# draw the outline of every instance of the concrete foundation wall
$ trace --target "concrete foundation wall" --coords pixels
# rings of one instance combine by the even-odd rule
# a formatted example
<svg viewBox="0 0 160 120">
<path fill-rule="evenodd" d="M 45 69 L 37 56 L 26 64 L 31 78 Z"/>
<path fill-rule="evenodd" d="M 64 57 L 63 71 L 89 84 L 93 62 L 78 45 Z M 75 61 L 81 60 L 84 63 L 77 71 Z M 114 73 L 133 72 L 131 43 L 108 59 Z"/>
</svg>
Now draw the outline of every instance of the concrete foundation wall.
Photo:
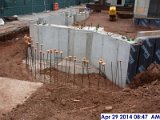
<svg viewBox="0 0 160 120">
<path fill-rule="evenodd" d="M 84 57 L 88 58 L 88 60 L 91 54 L 90 51 L 91 53 L 92 39 L 92 32 L 82 30 L 74 29 L 70 29 L 69 34 L 70 32 L 69 37 L 69 54 L 72 56 L 76 56 L 80 59 L 82 59 Z"/>
<path fill-rule="evenodd" d="M 126 85 L 127 73 L 128 69 L 128 65 L 130 53 L 130 50 L 131 44 L 126 41 L 120 40 L 118 42 L 119 46 L 118 47 L 118 54 L 117 61 L 119 62 L 118 66 L 119 65 L 118 69 L 119 75 L 119 79 L 122 79 L 122 83 L 121 83 L 123 87 Z M 122 72 L 122 77 L 121 75 Z"/>
<path fill-rule="evenodd" d="M 64 57 L 71 55 L 72 56 L 76 56 L 80 61 L 84 57 L 85 57 L 89 60 L 91 64 L 98 68 L 99 67 L 99 63 L 98 62 L 101 57 L 105 62 L 106 64 L 106 69 L 105 73 L 108 78 L 118 85 L 123 86 L 125 86 L 126 82 L 128 65 L 130 49 L 130 43 L 120 39 L 116 39 L 119 37 L 114 38 L 104 32 L 98 32 L 87 30 L 83 30 L 71 27 L 55 25 L 35 25 L 31 27 L 34 31 L 31 35 L 33 39 L 34 43 L 39 42 L 39 45 L 43 44 L 43 50 L 45 51 L 51 49 L 63 50 L 64 54 L 63 58 Z M 121 64 L 121 69 L 120 66 L 120 62 L 118 61 L 122 61 Z M 112 64 L 112 69 L 111 66 L 111 62 Z M 122 81 L 121 83 L 119 82 Z"/>
<path fill-rule="evenodd" d="M 106 70 L 105 72 L 106 76 L 116 84 L 122 87 L 126 86 L 127 73 L 129 57 L 130 49 L 130 43 L 128 43 L 126 38 L 122 38 L 123 36 L 111 33 L 104 32 L 102 27 L 98 30 L 95 30 L 95 28 L 89 28 L 91 29 L 86 28 L 82 29 L 75 28 L 71 26 L 69 27 L 64 25 L 68 24 L 68 25 L 72 23 L 73 22 L 73 18 L 72 13 L 66 13 L 61 11 L 61 13 L 57 13 L 45 18 L 44 19 L 50 23 L 54 23 L 52 24 L 41 25 L 33 24 L 35 25 L 30 25 L 30 35 L 33 39 L 33 43 L 36 47 L 36 42 L 39 42 L 39 45 L 43 44 L 43 51 L 49 50 L 52 49 L 52 50 L 56 49 L 60 51 L 61 49 L 64 52 L 63 57 L 69 56 L 69 55 L 73 56 L 77 56 L 77 57 L 80 61 L 84 57 L 85 57 L 89 60 L 92 65 L 98 68 L 99 68 L 99 64 L 98 62 L 101 57 L 105 62 L 106 64 Z M 89 13 L 80 15 L 76 10 L 72 12 L 76 17 L 75 16 L 74 21 L 81 21 L 85 19 L 89 16 Z M 118 61 L 121 61 L 121 68 L 120 66 L 120 62 Z M 66 20 L 66 16 L 67 18 L 67 23 Z M 53 25 L 53 24 L 57 24 L 58 25 Z M 111 68 L 111 64 L 112 62 L 112 66 Z M 119 82 L 122 81 L 121 83 Z"/>
</svg>

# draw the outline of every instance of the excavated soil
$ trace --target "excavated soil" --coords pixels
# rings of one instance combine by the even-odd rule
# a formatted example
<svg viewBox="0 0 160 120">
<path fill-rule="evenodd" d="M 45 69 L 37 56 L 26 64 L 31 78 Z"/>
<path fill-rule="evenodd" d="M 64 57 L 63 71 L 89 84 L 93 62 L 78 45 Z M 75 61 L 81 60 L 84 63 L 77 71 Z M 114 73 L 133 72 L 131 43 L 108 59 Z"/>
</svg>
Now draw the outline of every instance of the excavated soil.
<svg viewBox="0 0 160 120">
<path fill-rule="evenodd" d="M 109 16 L 107 12 L 108 11 L 103 11 L 100 13 L 92 13 L 89 18 L 81 22 L 76 23 L 75 26 L 84 25 L 84 24 L 86 25 L 90 25 L 95 26 L 100 25 L 100 27 L 104 27 L 104 30 L 108 32 L 111 32 L 120 34 L 128 37 L 129 38 L 133 38 L 133 39 L 135 38 L 138 31 L 143 31 L 156 30 L 160 28 L 150 27 L 136 26 L 133 21 L 133 19 L 125 19 L 117 18 L 117 20 L 115 21 L 109 21 Z"/>
<path fill-rule="evenodd" d="M 152 83 L 154 81 L 160 81 L 160 65 L 158 64 L 151 64 L 146 71 L 143 72 L 136 75 L 133 79 L 131 84 L 130 85 L 131 88 L 136 88 L 140 86 L 144 86 L 143 85 Z"/>
<path fill-rule="evenodd" d="M 24 34 L 20 34 L 18 35 L 12 39 L 8 39 L 8 40 L 4 42 L 0 42 L 0 69 L 1 67 L 0 72 L 0 76 L 3 77 L 8 77 L 16 79 L 25 80 L 31 80 L 31 78 L 24 64 L 22 64 L 22 60 L 26 59 L 25 58 L 25 45 L 22 39 L 23 39 Z"/>
<path fill-rule="evenodd" d="M 87 120 L 91 119 L 95 120 L 99 119 L 101 113 L 107 112 L 108 113 L 138 113 L 159 113 L 160 109 L 160 81 L 153 82 L 154 83 L 140 87 L 137 89 L 133 89 L 126 88 L 123 90 L 118 90 L 113 92 L 112 89 L 103 90 L 98 91 L 94 89 L 82 88 L 78 86 L 73 86 L 70 84 L 64 85 L 46 84 L 30 97 L 23 105 L 19 105 L 8 114 L 3 114 L 2 120 L 65 120 L 63 119 L 72 120 Z"/>
<path fill-rule="evenodd" d="M 99 74 L 90 74 L 90 79 L 92 82 L 90 90 L 88 84 L 88 77 L 84 75 L 84 84 L 83 88 L 81 85 L 82 75 L 76 75 L 76 83 L 77 84 L 73 85 L 73 75 L 69 75 L 70 79 L 71 80 L 67 79 L 67 74 L 62 72 L 58 72 L 58 80 L 57 77 L 57 70 L 52 71 L 52 77 L 56 78 L 54 82 L 53 80 L 50 84 L 46 83 L 31 96 L 25 103 L 21 105 L 17 105 L 11 112 L 5 114 L 1 114 L 1 120 L 62 120 L 66 119 L 71 120 L 87 120 L 91 119 L 96 120 L 100 118 L 100 113 L 105 112 L 110 113 L 119 112 L 124 113 L 122 112 L 127 112 L 154 113 L 158 113 L 160 110 L 160 82 L 156 80 L 149 84 L 146 84 L 135 89 L 126 88 L 122 90 L 122 89 L 115 87 L 117 86 L 112 86 L 111 82 L 110 82 L 105 79 L 101 77 L 100 88 L 104 88 L 97 91 L 97 81 L 99 78 Z M 0 45 L 1 57 L 0 59 L 1 65 L 0 76 L 15 78 L 19 79 L 23 79 L 25 80 L 30 78 L 30 74 L 22 63 L 22 60 L 25 59 L 25 52 L 24 48 L 25 48 L 24 44 L 22 40 L 23 35 L 19 35 L 19 39 L 6 42 Z M 104 80 L 108 81 L 106 83 L 104 85 Z"/>
<path fill-rule="evenodd" d="M 113 84 L 106 79 L 100 76 L 100 88 L 102 89 L 97 90 L 97 81 L 99 78 L 99 74 L 90 74 L 91 86 L 89 90 L 88 83 L 88 77 L 84 75 L 84 86 L 81 86 L 82 75 L 76 75 L 76 84 L 73 84 L 73 75 L 68 76 L 70 79 L 67 78 L 67 74 L 62 72 L 57 72 L 55 69 L 52 73 L 52 77 L 56 79 L 50 83 L 47 83 L 47 80 L 44 85 L 35 92 L 24 104 L 18 105 L 11 111 L 12 112 L 0 114 L 0 119 L 3 120 L 66 120 L 87 120 L 91 119 L 96 120 L 100 118 L 100 113 L 104 112 L 111 113 L 119 112 L 122 113 L 136 113 L 134 112 L 143 113 L 160 113 L 160 81 L 158 80 L 151 81 L 150 83 L 135 87 L 135 89 L 127 88 L 121 89 L 117 87 L 112 85 Z M 8 41 L 0 43 L 0 77 L 8 77 L 17 79 L 28 80 L 32 81 L 32 77 L 26 67 L 22 62 L 25 58 L 25 45 L 22 39 L 25 34 L 19 34 L 18 37 Z M 94 15 L 93 13 L 94 19 L 91 20 L 95 22 L 99 15 Z M 140 80 L 147 79 L 145 74 L 141 77 L 139 77 Z M 104 14 L 103 16 L 107 21 L 105 13 L 98 13 L 100 14 Z M 119 26 L 117 29 L 121 29 L 126 27 Z M 116 22 L 114 24 L 121 24 Z M 114 26 L 113 24 L 108 26 Z M 43 74 L 40 76 L 43 77 Z M 58 73 L 58 77 L 56 76 Z"/>
</svg>

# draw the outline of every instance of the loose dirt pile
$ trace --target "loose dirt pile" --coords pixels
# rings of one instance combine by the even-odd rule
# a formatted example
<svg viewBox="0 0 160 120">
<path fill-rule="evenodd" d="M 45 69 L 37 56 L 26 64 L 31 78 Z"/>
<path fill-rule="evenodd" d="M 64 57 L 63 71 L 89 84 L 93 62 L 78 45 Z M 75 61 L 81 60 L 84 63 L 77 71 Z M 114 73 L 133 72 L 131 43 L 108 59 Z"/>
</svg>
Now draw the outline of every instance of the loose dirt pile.
<svg viewBox="0 0 160 120">
<path fill-rule="evenodd" d="M 73 86 L 70 84 L 64 85 L 46 84 L 30 97 L 23 105 L 19 105 L 9 113 L 8 114 L 4 114 L 2 119 L 0 120 L 24 120 L 22 119 L 29 120 L 62 120 L 66 119 L 71 120 L 87 120 L 91 119 L 95 120 L 99 119 L 100 115 L 100 113 L 105 112 L 109 113 L 122 112 L 132 112 L 130 113 L 136 112 L 145 113 L 149 112 L 150 113 L 159 112 L 160 108 L 160 83 L 159 81 L 155 81 L 151 84 L 145 85 L 136 89 L 132 89 L 126 88 L 121 91 L 115 91 L 113 92 L 111 88 L 109 91 L 109 89 L 101 91 L 96 91 L 98 90 L 92 89 L 82 88 L 78 86 Z"/>
<path fill-rule="evenodd" d="M 0 42 L 0 69 L 1 67 L 0 72 L 0 76 L 3 77 L 8 77 L 16 79 L 27 80 L 31 80 L 31 78 L 24 64 L 22 64 L 22 60 L 26 59 L 25 58 L 25 45 L 22 39 L 23 39 L 24 34 L 20 34 L 15 38 L 10 40 L 9 38 L 8 41 L 4 42 Z"/>
<path fill-rule="evenodd" d="M 59 82 L 55 82 L 50 84 L 45 84 L 32 95 L 25 103 L 21 105 L 17 105 L 10 113 L 5 114 L 1 114 L 1 120 L 65 120 L 63 119 L 72 120 L 87 120 L 91 119 L 95 120 L 99 119 L 101 113 L 107 112 L 112 113 L 119 112 L 124 113 L 124 112 L 128 113 L 132 112 L 145 113 L 158 113 L 160 110 L 160 81 L 157 80 L 149 83 L 142 86 L 136 87 L 136 89 L 124 88 L 123 90 L 114 86 L 107 80 L 101 77 L 101 86 L 103 86 L 103 89 L 97 90 L 97 81 L 99 77 L 97 74 L 90 75 L 90 79 L 92 82 L 92 86 L 89 90 L 88 85 L 88 80 L 86 75 L 83 83 L 87 86 L 81 87 L 81 80 L 82 76 L 77 74 L 76 79 L 76 83 L 77 84 L 73 85 L 73 76 L 70 76 L 71 79 L 65 84 L 64 80 L 67 80 L 66 74 L 58 72 L 58 78 Z M 19 36 L 19 39 L 7 42 L 0 44 L 0 53 L 1 51 L 0 64 L 1 69 L 0 72 L 0 76 L 8 77 L 27 80 L 27 79 L 31 80 L 30 78 L 30 74 L 22 63 L 22 60 L 25 59 L 25 55 L 24 44 L 22 40 L 23 36 Z M 147 78 L 144 74 L 143 76 L 138 79 L 142 80 Z M 106 87 L 103 81 L 106 80 L 107 85 Z M 57 75 L 57 71 L 53 71 L 53 73 Z"/>
<path fill-rule="evenodd" d="M 160 65 L 158 64 L 152 64 L 148 67 L 147 71 L 144 72 L 136 75 L 133 79 L 133 81 L 130 86 L 132 88 L 136 88 L 140 86 L 142 86 L 146 84 L 150 84 L 152 82 L 157 80 L 160 81 Z"/>
</svg>

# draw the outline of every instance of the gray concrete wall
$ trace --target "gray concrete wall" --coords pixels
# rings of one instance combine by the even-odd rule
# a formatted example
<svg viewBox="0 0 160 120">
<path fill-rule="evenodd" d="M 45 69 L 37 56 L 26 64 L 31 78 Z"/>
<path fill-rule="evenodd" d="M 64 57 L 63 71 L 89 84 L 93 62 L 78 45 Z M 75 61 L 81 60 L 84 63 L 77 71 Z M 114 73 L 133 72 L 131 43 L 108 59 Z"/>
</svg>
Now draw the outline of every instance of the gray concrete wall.
<svg viewBox="0 0 160 120">
<path fill-rule="evenodd" d="M 91 64 L 98 68 L 99 66 L 98 62 L 100 58 L 104 59 L 104 60 L 106 64 L 106 73 L 105 73 L 108 78 L 117 84 L 123 86 L 125 86 L 126 82 L 127 73 L 129 57 L 130 49 L 130 45 L 131 44 L 126 41 L 121 39 L 121 35 L 120 37 L 113 37 L 112 38 L 113 34 L 108 35 L 108 33 L 104 32 L 98 32 L 87 30 L 83 30 L 72 27 L 63 26 L 55 25 L 35 25 L 31 27 L 34 34 L 30 33 L 33 39 L 33 43 L 39 42 L 39 44 L 43 44 L 44 45 L 43 50 L 45 51 L 51 49 L 63 50 L 64 54 L 64 56 L 76 56 L 80 60 L 84 57 L 85 57 L 89 60 Z M 117 61 L 123 61 L 121 63 L 122 68 L 120 68 L 120 62 L 117 65 Z M 111 61 L 112 63 L 112 72 L 111 69 Z M 122 71 L 122 75 L 121 77 L 121 73 Z M 116 66 L 118 65 L 119 67 Z M 122 81 L 121 83 L 119 82 Z"/>
<path fill-rule="evenodd" d="M 74 29 L 70 29 L 69 34 L 69 54 L 72 56 L 77 56 L 77 57 L 82 59 L 84 57 L 88 58 L 88 60 L 91 54 L 90 51 L 91 53 L 92 39 L 92 32 L 87 31 L 83 30 Z"/>
<path fill-rule="evenodd" d="M 106 64 L 106 69 L 105 73 L 108 78 L 118 85 L 123 87 L 126 85 L 126 81 L 128 65 L 130 50 L 130 44 L 131 43 L 127 42 L 127 39 L 120 35 L 108 32 L 104 32 L 102 27 L 98 30 L 95 30 L 95 28 L 89 28 L 91 29 L 86 28 L 82 29 L 75 28 L 71 26 L 63 26 L 70 22 L 71 23 L 73 23 L 72 18 L 66 22 L 66 13 L 63 11 L 60 13 L 53 14 L 50 16 L 43 19 L 49 20 L 47 21 L 53 24 L 40 25 L 34 24 L 30 25 L 30 35 L 33 39 L 33 43 L 36 47 L 36 42 L 39 42 L 39 45 L 43 44 L 43 50 L 45 51 L 51 49 L 63 50 L 64 54 L 63 53 L 64 57 L 71 55 L 72 56 L 76 56 L 80 60 L 84 57 L 85 57 L 89 60 L 92 65 L 98 68 L 99 67 L 99 63 L 98 62 L 101 57 L 105 62 Z M 87 19 L 85 18 L 90 14 L 86 15 L 85 15 L 81 18 L 77 18 L 77 20 Z M 68 17 L 73 14 L 72 13 L 67 13 L 67 17 Z M 74 14 L 78 12 L 76 10 L 72 12 Z M 121 64 L 122 68 L 120 68 L 120 62 L 121 60 Z M 112 64 L 112 72 L 111 69 L 111 62 Z M 116 81 L 122 81 L 121 83 Z M 58 24 L 56 25 L 52 25 L 54 24 Z M 67 12 L 70 11 L 69 9 Z M 56 16 L 57 18 L 54 17 Z"/>
</svg>

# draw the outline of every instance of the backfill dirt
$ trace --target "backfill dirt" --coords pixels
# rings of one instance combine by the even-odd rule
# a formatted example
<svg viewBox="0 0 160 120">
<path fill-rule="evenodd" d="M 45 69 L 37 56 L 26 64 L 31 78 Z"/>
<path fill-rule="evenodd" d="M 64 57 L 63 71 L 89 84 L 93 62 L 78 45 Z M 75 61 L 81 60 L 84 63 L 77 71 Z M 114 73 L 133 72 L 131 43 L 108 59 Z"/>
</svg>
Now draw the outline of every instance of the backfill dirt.
<svg viewBox="0 0 160 120">
<path fill-rule="evenodd" d="M 72 120 L 87 120 L 91 119 L 96 120 L 100 118 L 100 113 L 104 112 L 108 112 L 112 113 L 117 112 L 125 113 L 123 112 L 132 113 L 138 112 L 143 113 L 160 113 L 160 82 L 158 77 L 156 80 L 138 87 L 137 85 L 135 89 L 126 88 L 121 89 L 114 86 L 108 81 L 104 83 L 104 78 L 101 77 L 101 85 L 103 89 L 97 90 L 97 81 L 100 77 L 96 74 L 90 75 L 90 79 L 92 82 L 92 86 L 89 90 L 87 83 L 88 84 L 87 80 L 89 79 L 85 75 L 84 82 L 85 87 L 81 87 L 81 80 L 82 76 L 77 74 L 76 79 L 76 83 L 77 84 L 73 85 L 73 75 L 68 83 L 64 84 L 67 79 L 66 74 L 59 72 L 59 78 L 57 79 L 59 82 L 48 84 L 44 84 L 44 86 L 39 89 L 23 104 L 19 105 L 10 112 L 5 114 L 1 114 L 1 120 L 65 120 L 63 119 Z M 24 64 L 22 64 L 22 60 L 25 59 L 25 46 L 22 39 L 24 35 L 19 35 L 18 37 L 12 40 L 1 43 L 0 44 L 0 76 L 5 77 L 9 77 L 23 80 L 27 80 L 32 81 L 30 74 L 26 68 Z M 144 73 L 143 78 L 139 77 L 140 80 L 143 79 L 145 80 L 146 75 Z M 56 74 L 57 70 L 52 72 Z"/>
</svg>

